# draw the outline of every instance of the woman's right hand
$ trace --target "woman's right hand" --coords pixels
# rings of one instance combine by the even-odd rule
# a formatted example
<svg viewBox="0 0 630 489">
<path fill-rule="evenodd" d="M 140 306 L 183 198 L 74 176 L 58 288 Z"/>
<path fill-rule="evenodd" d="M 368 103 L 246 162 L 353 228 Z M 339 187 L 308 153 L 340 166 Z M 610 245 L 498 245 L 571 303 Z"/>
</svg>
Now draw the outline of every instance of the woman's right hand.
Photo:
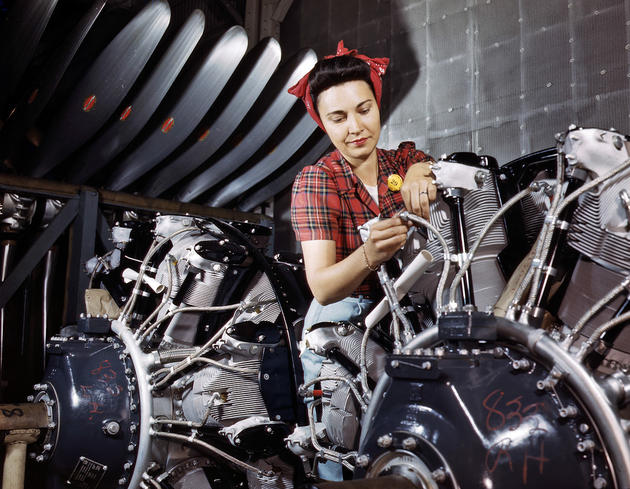
<svg viewBox="0 0 630 489">
<path fill-rule="evenodd" d="M 375 267 L 389 260 L 397 251 L 403 247 L 406 241 L 409 225 L 398 217 L 395 217 L 376 221 L 370 228 L 369 238 L 365 243 L 365 248 L 366 256 L 371 266 Z"/>
</svg>

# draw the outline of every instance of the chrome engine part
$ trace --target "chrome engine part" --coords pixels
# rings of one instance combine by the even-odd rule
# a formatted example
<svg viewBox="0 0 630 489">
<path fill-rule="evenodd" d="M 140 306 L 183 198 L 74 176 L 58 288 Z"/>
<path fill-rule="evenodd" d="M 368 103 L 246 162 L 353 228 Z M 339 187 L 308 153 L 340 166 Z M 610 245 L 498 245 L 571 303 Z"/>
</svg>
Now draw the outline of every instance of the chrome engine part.
<svg viewBox="0 0 630 489">
<path fill-rule="evenodd" d="M 571 246 L 588 258 L 601 264 L 606 268 L 626 273 L 630 270 L 630 211 L 627 197 L 629 189 L 630 169 L 626 169 L 605 181 L 599 186 L 581 197 L 570 227 L 568 241 Z M 627 137 L 614 132 L 595 129 L 583 129 L 570 132 L 566 140 L 564 149 L 569 166 L 588 172 L 593 178 L 602 176 L 608 171 L 620 165 L 630 157 Z"/>
<path fill-rule="evenodd" d="M 490 163 L 487 157 L 481 157 L 473 165 L 457 163 L 462 154 L 456 153 L 448 157 L 445 156 L 433 165 L 433 171 L 436 177 L 436 185 L 447 195 L 462 197 L 465 220 L 465 237 L 469 243 L 474 243 L 484 225 L 501 207 L 497 186 L 496 174 L 488 168 L 495 169 L 496 162 Z M 496 302 L 505 285 L 505 280 L 499 265 L 497 257 L 507 244 L 507 236 L 502 222 L 497 222 L 491 229 L 477 252 L 471 267 L 472 273 L 476 278 L 473 286 L 476 305 L 481 310 L 485 310 Z M 441 272 L 443 251 L 440 243 L 433 231 L 428 231 L 428 240 L 421 240 L 416 246 L 416 250 L 425 249 L 436 258 L 422 281 L 414 286 L 411 292 L 416 294 L 418 302 L 423 302 L 422 296 L 433 300 Z M 430 222 L 436 227 L 448 244 L 451 260 L 460 264 L 464 258 L 459 255 L 455 244 L 453 209 L 445 199 L 439 199 L 430 206 Z M 428 280 L 432 275 L 434 280 Z"/>
</svg>

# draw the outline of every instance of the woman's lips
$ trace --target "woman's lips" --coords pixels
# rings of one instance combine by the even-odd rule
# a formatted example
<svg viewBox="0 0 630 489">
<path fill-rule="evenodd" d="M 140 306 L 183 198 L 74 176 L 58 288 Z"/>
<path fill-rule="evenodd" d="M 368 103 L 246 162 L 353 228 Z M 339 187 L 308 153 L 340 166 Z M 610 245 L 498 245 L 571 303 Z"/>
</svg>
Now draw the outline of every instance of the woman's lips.
<svg viewBox="0 0 630 489">
<path fill-rule="evenodd" d="M 362 138 L 350 142 L 350 144 L 356 146 L 360 146 L 364 145 L 367 141 L 367 138 Z"/>
</svg>

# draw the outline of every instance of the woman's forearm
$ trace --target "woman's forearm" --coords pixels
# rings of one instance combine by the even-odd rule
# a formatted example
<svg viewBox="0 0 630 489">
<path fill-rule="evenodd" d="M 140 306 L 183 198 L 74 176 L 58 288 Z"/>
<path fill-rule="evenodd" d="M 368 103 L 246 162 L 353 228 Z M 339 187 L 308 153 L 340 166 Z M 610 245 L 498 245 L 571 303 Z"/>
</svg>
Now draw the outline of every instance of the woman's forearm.
<svg viewBox="0 0 630 489">
<path fill-rule="evenodd" d="M 307 269 L 307 279 L 311 290 L 315 298 L 320 304 L 324 305 L 336 302 L 352 294 L 361 284 L 371 272 L 368 266 L 364 252 L 363 247 L 360 247 L 344 259 L 332 265 L 315 269 L 310 272 Z M 370 263 L 373 268 L 374 264 Z"/>
</svg>

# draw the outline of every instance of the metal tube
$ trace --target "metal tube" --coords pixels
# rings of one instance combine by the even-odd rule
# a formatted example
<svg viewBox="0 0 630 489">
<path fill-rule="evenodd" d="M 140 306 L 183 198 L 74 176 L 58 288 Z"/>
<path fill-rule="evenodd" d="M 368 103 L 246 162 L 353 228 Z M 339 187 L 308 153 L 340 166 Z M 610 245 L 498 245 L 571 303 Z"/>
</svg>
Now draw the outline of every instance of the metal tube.
<svg viewBox="0 0 630 489">
<path fill-rule="evenodd" d="M 36 429 L 28 429 L 26 430 L 17 430 L 9 432 L 4 439 L 6 450 L 3 472 L 2 489 L 24 489 L 26 453 L 28 443 L 34 443 L 37 439 L 40 431 Z"/>
<path fill-rule="evenodd" d="M 15 242 L 11 241 L 4 241 L 2 244 L 2 251 L 0 267 L 0 279 L 3 284 L 8 275 L 12 264 L 14 253 L 13 254 Z M 4 343 L 5 335 L 6 313 L 5 306 L 0 309 L 0 383 L 4 376 L 4 351 L 5 345 Z"/>
<path fill-rule="evenodd" d="M 142 474 L 148 465 L 150 461 L 152 440 L 150 435 L 151 425 L 150 421 L 153 414 L 153 399 L 150 390 L 148 375 L 148 369 L 152 363 L 152 359 L 151 355 L 146 354 L 141 351 L 130 329 L 125 326 L 119 319 L 112 322 L 112 331 L 121 339 L 130 355 L 133 362 L 136 374 L 139 391 L 140 411 L 140 432 L 139 436 L 137 457 L 133 473 L 128 487 L 132 488 L 136 488 L 142 480 Z"/>
<path fill-rule="evenodd" d="M 49 317 L 49 307 L 51 287 L 51 283 L 54 260 L 54 252 L 52 248 L 47 251 L 45 261 L 45 265 L 42 289 L 42 365 L 45 369 L 46 353 L 46 347 Z"/>
<path fill-rule="evenodd" d="M 459 195 L 446 199 L 450 206 L 452 217 L 452 230 L 454 243 L 456 252 L 460 258 L 460 270 L 469 251 L 468 240 L 467 240 L 463 198 Z M 460 279 L 461 283 L 462 305 L 474 305 L 474 291 L 470 269 L 466 269 Z"/>
</svg>

